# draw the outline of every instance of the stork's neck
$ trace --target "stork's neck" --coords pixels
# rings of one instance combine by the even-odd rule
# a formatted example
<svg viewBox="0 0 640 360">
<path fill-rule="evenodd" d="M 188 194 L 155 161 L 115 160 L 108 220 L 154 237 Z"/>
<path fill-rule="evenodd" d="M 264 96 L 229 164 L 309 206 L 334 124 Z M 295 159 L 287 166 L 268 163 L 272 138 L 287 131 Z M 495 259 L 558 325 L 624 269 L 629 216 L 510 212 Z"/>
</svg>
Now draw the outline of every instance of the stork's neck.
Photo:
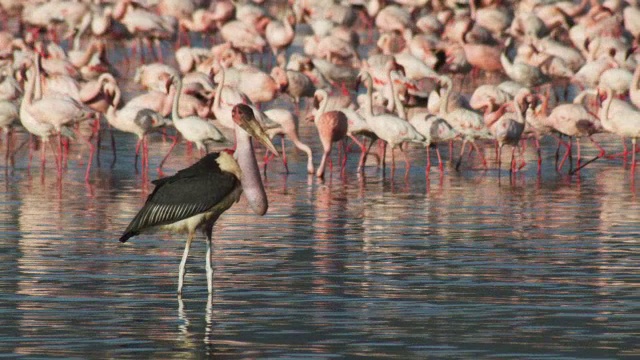
<svg viewBox="0 0 640 360">
<path fill-rule="evenodd" d="M 253 145 L 250 136 L 243 129 L 236 125 L 235 127 L 236 147 L 235 156 L 242 172 L 241 181 L 243 191 L 251 207 L 256 214 L 260 215 L 264 215 L 268 208 L 268 200 L 261 178 L 259 169 L 255 155 Z"/>
</svg>

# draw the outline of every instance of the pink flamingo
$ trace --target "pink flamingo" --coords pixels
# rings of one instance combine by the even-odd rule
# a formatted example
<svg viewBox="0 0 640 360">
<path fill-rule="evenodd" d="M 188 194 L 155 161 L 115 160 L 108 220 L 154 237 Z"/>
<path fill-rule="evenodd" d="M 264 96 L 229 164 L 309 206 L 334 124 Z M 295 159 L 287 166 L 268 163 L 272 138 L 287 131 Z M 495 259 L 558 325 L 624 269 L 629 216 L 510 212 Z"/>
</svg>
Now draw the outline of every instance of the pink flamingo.
<svg viewBox="0 0 640 360">
<path fill-rule="evenodd" d="M 324 150 L 321 162 L 316 172 L 316 176 L 323 179 L 327 159 L 330 155 L 333 143 L 344 139 L 347 134 L 348 126 L 348 121 L 346 117 L 342 112 L 334 110 L 332 111 L 326 111 L 328 97 L 328 93 L 322 89 L 317 89 L 315 95 L 316 97 L 320 97 L 322 99 L 320 105 L 319 111 L 316 113 L 314 121 Z M 344 162 L 343 164 L 343 172 L 344 170 Z"/>
</svg>

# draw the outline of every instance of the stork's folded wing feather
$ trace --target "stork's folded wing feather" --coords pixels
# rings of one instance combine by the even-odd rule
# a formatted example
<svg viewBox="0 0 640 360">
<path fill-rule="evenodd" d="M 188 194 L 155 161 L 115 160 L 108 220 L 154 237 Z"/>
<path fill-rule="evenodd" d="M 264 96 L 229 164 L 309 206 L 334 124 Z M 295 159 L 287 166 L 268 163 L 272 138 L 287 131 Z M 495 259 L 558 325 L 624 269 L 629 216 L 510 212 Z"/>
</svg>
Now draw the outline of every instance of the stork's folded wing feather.
<svg viewBox="0 0 640 360">
<path fill-rule="evenodd" d="M 239 183 L 239 179 L 231 173 L 221 171 L 213 155 L 218 154 L 210 154 L 189 168 L 180 171 L 172 176 L 153 181 L 156 186 L 153 192 L 148 198 L 144 206 L 133 219 L 120 239 L 122 242 L 148 228 L 173 223 L 207 211 L 224 199 Z"/>
</svg>

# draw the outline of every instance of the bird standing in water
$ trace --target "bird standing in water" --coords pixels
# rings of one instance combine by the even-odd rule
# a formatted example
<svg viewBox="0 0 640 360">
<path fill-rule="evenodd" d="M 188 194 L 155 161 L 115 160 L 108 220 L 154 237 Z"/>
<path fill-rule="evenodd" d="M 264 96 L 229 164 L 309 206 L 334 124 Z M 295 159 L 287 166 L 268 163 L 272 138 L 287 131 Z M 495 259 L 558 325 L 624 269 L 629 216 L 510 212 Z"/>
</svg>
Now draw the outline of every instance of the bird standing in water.
<svg viewBox="0 0 640 360">
<path fill-rule="evenodd" d="M 196 230 L 202 229 L 207 237 L 206 268 L 209 293 L 212 293 L 213 270 L 211 264 L 212 229 L 218 217 L 238 201 L 243 191 L 255 214 L 264 215 L 268 207 L 268 201 L 260 175 L 251 139 L 252 135 L 278 157 L 277 151 L 256 119 L 252 109 L 245 104 L 237 104 L 232 110 L 232 116 L 235 123 L 236 149 L 233 157 L 228 152 L 210 153 L 193 165 L 178 172 L 174 175 L 153 181 L 156 186 L 153 192 L 149 196 L 144 206 L 133 219 L 119 240 L 124 243 L 131 237 L 150 230 L 168 230 L 174 232 L 189 233 L 179 269 L 178 295 L 182 293 L 186 261 Z"/>
</svg>

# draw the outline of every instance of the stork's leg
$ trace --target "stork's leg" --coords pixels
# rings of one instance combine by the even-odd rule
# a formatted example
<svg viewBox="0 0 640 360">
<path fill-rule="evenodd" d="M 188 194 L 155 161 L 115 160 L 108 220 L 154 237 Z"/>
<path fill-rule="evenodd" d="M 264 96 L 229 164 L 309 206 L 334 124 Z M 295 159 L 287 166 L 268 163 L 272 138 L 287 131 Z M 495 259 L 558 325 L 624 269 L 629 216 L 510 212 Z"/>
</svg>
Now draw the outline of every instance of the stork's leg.
<svg viewBox="0 0 640 360">
<path fill-rule="evenodd" d="M 190 232 L 188 236 L 183 254 L 180 264 L 179 269 L 178 290 L 177 292 L 179 295 L 182 294 L 182 290 L 184 281 L 186 262 L 190 250 L 191 244 L 195 234 L 194 232 Z"/>
<path fill-rule="evenodd" d="M 208 293 L 212 295 L 213 289 L 213 279 L 212 256 L 212 233 L 213 223 L 209 227 L 209 224 L 205 230 L 205 234 L 207 239 L 206 256 L 206 269 L 207 281 Z"/>
</svg>

